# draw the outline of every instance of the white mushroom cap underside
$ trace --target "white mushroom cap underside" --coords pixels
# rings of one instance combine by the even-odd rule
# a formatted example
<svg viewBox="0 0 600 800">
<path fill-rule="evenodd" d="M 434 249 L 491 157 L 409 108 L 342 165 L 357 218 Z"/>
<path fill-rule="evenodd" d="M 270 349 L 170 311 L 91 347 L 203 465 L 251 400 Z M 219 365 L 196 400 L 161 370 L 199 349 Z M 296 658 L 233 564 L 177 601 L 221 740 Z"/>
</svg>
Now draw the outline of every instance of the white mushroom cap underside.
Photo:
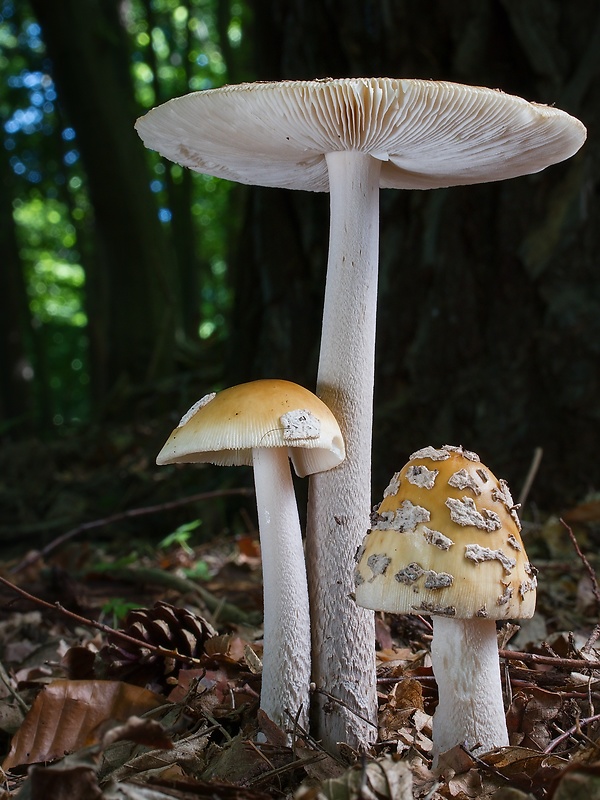
<svg viewBox="0 0 600 800">
<path fill-rule="evenodd" d="M 260 447 L 286 447 L 296 472 L 301 477 L 336 467 L 345 457 L 344 443 L 337 421 L 327 406 L 311 392 L 296 384 L 281 380 L 258 380 L 223 390 L 207 400 L 197 403 L 182 419 L 179 425 L 172 433 L 157 457 L 157 464 L 184 463 L 211 463 L 219 465 L 252 465 L 252 449 Z"/>
<path fill-rule="evenodd" d="M 329 184 L 324 154 L 335 151 L 352 150 L 368 153 L 382 162 L 380 187 L 422 189 L 486 182 L 535 173 L 574 154 L 584 143 L 587 131 L 579 120 L 553 107 L 536 104 L 497 90 L 451 83 L 416 79 L 355 78 L 314 81 L 292 81 L 241 84 L 193 93 L 168 101 L 137 120 L 136 128 L 146 146 L 195 171 L 248 184 L 328 192 Z"/>
<path fill-rule="evenodd" d="M 367 535 L 357 556 L 356 579 L 356 599 L 359 606 L 399 613 L 421 613 L 459 618 L 486 617 L 493 619 L 530 617 L 534 614 L 536 594 L 536 571 L 528 561 L 520 534 L 520 527 L 508 486 L 481 463 L 476 455 L 460 448 L 445 447 L 438 450 L 430 448 L 418 451 L 394 478 L 392 491 L 388 491 L 373 517 L 373 530 Z M 432 480 L 415 480 L 415 475 L 421 476 L 425 470 L 436 474 Z"/>
</svg>

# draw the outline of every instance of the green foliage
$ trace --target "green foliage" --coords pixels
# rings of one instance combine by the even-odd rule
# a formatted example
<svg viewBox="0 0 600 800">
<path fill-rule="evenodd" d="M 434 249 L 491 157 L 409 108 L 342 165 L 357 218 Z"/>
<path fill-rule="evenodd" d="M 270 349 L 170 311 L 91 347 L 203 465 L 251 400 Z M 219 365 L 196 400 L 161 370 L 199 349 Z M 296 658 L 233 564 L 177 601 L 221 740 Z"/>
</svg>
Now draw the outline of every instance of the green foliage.
<svg viewBox="0 0 600 800">
<path fill-rule="evenodd" d="M 169 534 L 160 541 L 158 545 L 159 549 L 167 550 L 171 548 L 180 548 L 189 556 L 194 556 L 194 551 L 189 542 L 193 532 L 202 524 L 201 520 L 197 519 L 181 525 L 174 531 Z M 210 569 L 207 563 L 202 560 L 197 560 L 192 567 L 183 569 L 183 572 L 187 578 L 198 580 L 208 580 L 211 575 Z"/>
<path fill-rule="evenodd" d="M 105 603 L 101 609 L 101 618 L 105 619 L 109 617 L 112 628 L 116 628 L 122 623 L 129 612 L 139 607 L 139 603 L 133 603 L 120 598 L 112 598 Z"/>
<path fill-rule="evenodd" d="M 78 133 L 62 115 L 41 30 L 26 0 L 0 0 L 0 112 L 4 121 L 2 140 L 12 174 L 13 205 L 31 324 L 34 331 L 29 358 L 33 365 L 40 417 L 56 425 L 88 419 L 92 407 L 86 281 L 97 240 L 97 233 L 80 152 Z M 134 0 L 124 7 L 124 23 L 129 39 L 132 87 L 141 112 L 172 97 L 193 91 L 219 86 L 228 81 L 241 56 L 244 32 L 245 5 L 231 2 L 228 19 L 223 19 L 224 6 L 213 0 Z M 182 283 L 183 296 L 192 292 L 198 342 L 227 336 L 227 318 L 232 300 L 228 269 L 228 245 L 236 228 L 236 214 L 232 212 L 232 186 L 228 182 L 197 174 L 190 177 L 177 165 L 167 163 L 148 151 L 148 179 L 167 239 L 180 246 L 182 215 L 188 215 L 197 286 L 190 288 Z M 118 302 L 117 286 L 108 302 Z"/>
<path fill-rule="evenodd" d="M 167 550 L 172 547 L 178 547 L 182 549 L 189 555 L 193 555 L 193 549 L 190 547 L 189 542 L 193 531 L 197 529 L 201 524 L 201 520 L 198 519 L 181 525 L 175 530 L 162 539 L 158 544 L 159 549 Z"/>
</svg>

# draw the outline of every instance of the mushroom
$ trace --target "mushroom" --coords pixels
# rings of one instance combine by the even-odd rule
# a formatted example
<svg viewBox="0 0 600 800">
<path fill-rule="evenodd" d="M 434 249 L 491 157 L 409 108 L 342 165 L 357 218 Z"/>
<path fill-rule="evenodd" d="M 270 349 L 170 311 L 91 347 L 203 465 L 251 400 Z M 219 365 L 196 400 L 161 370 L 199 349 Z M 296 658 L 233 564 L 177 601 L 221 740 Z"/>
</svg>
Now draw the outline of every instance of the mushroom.
<svg viewBox="0 0 600 800">
<path fill-rule="evenodd" d="M 343 467 L 311 479 L 307 529 L 307 563 L 313 622 L 313 677 L 317 686 L 342 701 L 319 710 L 318 736 L 330 750 L 340 740 L 359 748 L 374 739 L 376 708 L 373 616 L 351 603 L 352 555 L 367 526 L 370 503 L 370 476 L 378 254 L 379 188 L 426 189 L 499 180 L 536 172 L 573 155 L 585 141 L 586 130 L 580 121 L 553 107 L 535 104 L 496 90 L 437 81 L 378 78 L 354 78 L 240 84 L 189 94 L 156 107 L 137 121 L 136 127 L 145 145 L 194 170 L 248 184 L 330 192 L 330 237 L 317 391 L 338 419 L 348 450 Z"/>
<path fill-rule="evenodd" d="M 413 453 L 401 472 L 395 474 L 372 518 L 372 527 L 358 552 L 355 576 L 357 604 L 367 608 L 403 614 L 431 614 L 433 622 L 431 658 L 440 698 L 433 719 L 433 746 L 434 768 L 438 766 L 440 754 L 463 742 L 477 754 L 508 744 L 497 646 L 496 619 L 533 617 L 536 594 L 536 571 L 527 559 L 521 536 L 517 510 L 505 481 L 497 479 L 474 452 L 447 445 L 439 449 L 427 447 Z"/>
<path fill-rule="evenodd" d="M 296 384 L 282 380 L 258 380 L 206 395 L 189 409 L 172 433 L 157 457 L 158 465 L 187 462 L 207 462 L 220 465 L 253 465 L 261 547 L 264 594 L 264 647 L 260 708 L 280 727 L 285 728 L 291 719 L 297 719 L 304 728 L 308 718 L 310 674 L 310 623 L 306 571 L 300 526 L 289 460 L 300 477 L 335 467 L 343 460 L 345 453 L 344 442 L 334 416 L 324 403 L 311 392 Z"/>
</svg>

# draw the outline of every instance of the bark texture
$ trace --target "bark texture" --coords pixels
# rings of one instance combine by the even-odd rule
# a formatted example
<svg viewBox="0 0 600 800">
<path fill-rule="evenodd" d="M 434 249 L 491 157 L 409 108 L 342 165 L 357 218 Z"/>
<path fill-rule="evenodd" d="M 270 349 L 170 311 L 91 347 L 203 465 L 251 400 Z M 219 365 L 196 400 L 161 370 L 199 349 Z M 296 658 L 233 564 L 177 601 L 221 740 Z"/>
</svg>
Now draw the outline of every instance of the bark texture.
<svg viewBox="0 0 600 800">
<path fill-rule="evenodd" d="M 113 2 L 99 3 L 94 0 L 58 0 L 50 4 L 40 0 L 32 0 L 31 5 L 42 28 L 42 34 L 52 65 L 52 73 L 69 120 L 78 133 L 77 143 L 88 179 L 97 233 L 95 267 L 87 276 L 87 310 L 89 318 L 92 376 L 95 400 L 101 402 L 119 381 L 122 386 L 141 384 L 168 371 L 172 358 L 174 333 L 174 305 L 169 269 L 170 260 L 157 216 L 157 210 L 150 192 L 148 171 L 143 147 L 132 127 L 138 112 L 135 104 L 129 72 L 129 44 L 119 16 L 120 5 Z"/>
</svg>

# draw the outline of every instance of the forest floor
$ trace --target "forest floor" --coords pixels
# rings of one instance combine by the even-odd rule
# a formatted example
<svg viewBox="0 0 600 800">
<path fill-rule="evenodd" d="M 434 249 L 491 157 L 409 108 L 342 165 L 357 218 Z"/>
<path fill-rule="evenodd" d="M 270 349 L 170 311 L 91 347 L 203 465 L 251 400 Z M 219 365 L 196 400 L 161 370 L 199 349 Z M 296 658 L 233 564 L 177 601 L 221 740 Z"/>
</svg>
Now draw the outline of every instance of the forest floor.
<svg viewBox="0 0 600 800">
<path fill-rule="evenodd" d="M 0 798 L 142 800 L 209 798 L 251 800 L 260 798 L 433 800 L 470 798 L 574 800 L 600 797 L 600 677 L 600 592 L 595 572 L 600 534 L 600 500 L 585 498 L 574 509 L 526 510 L 523 535 L 529 556 L 540 570 L 537 612 L 532 620 L 502 628 L 499 643 L 511 746 L 478 758 L 461 747 L 449 753 L 441 776 L 430 771 L 431 721 L 437 698 L 429 657 L 431 629 L 426 617 L 377 615 L 378 741 L 371 753 L 328 754 L 304 731 L 296 729 L 291 747 L 284 734 L 258 711 L 262 646 L 260 553 L 247 471 L 226 470 L 228 484 L 211 484 L 213 470 L 170 468 L 160 473 L 151 460 L 161 433 L 149 426 L 54 442 L 8 443 L 0 449 L 0 529 L 4 558 L 0 565 L 0 741 L 3 759 Z"/>
</svg>

